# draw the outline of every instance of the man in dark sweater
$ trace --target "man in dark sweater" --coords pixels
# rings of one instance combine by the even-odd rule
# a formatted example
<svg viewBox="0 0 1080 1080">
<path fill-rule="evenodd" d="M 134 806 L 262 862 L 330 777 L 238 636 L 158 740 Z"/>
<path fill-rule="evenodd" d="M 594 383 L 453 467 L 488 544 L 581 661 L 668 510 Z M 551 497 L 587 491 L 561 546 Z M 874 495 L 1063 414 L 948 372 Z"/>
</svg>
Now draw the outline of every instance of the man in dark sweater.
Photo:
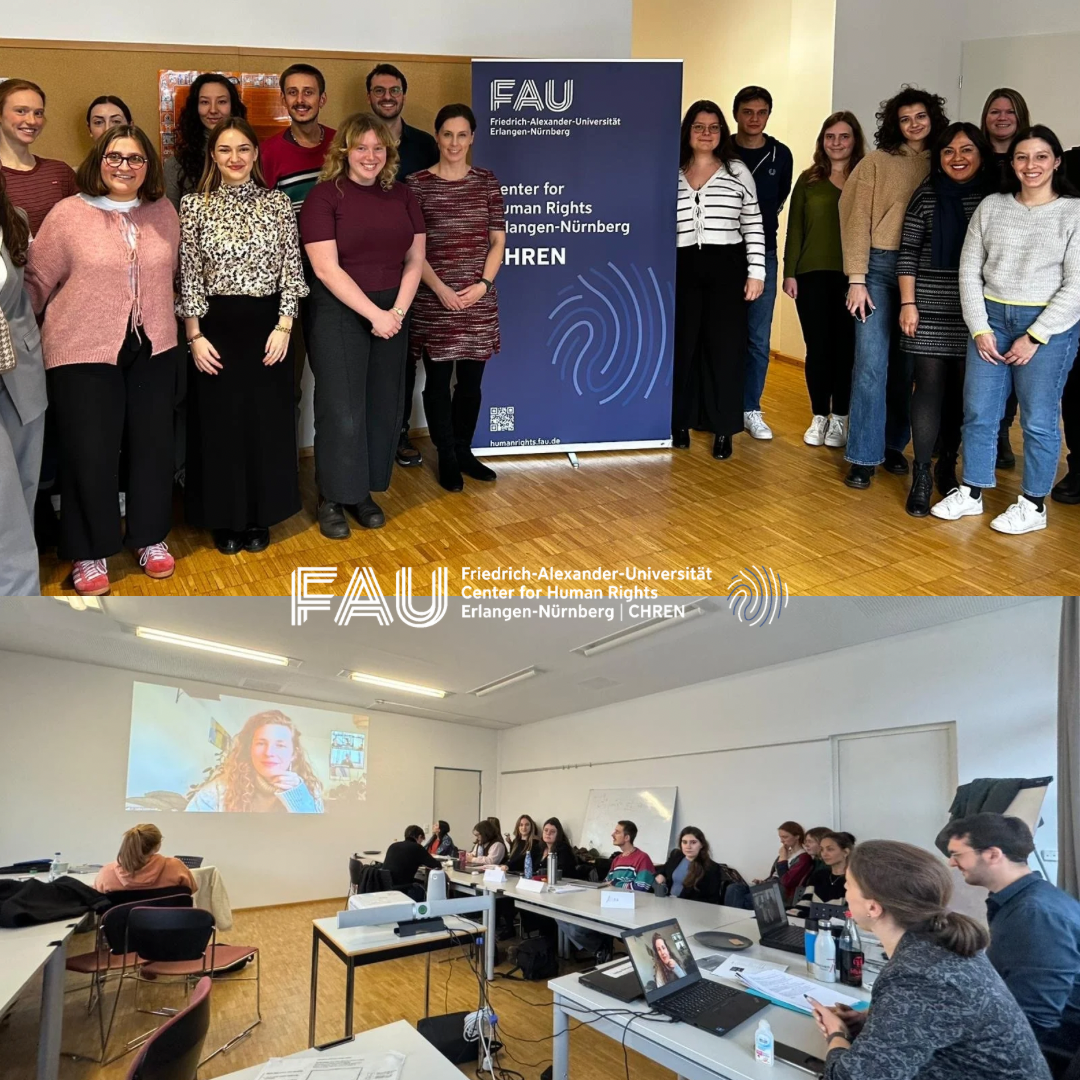
<svg viewBox="0 0 1080 1080">
<path fill-rule="evenodd" d="M 371 112 L 386 122 L 398 144 L 399 164 L 396 180 L 403 182 L 411 174 L 429 168 L 439 161 L 440 155 L 435 139 L 431 134 L 406 124 L 402 116 L 407 93 L 407 78 L 395 65 L 380 63 L 367 75 L 366 86 Z M 416 370 L 415 362 L 407 357 L 403 414 L 401 418 L 399 442 L 395 460 L 401 467 L 414 467 L 422 464 L 422 455 L 409 439 Z"/>
<path fill-rule="evenodd" d="M 950 862 L 960 870 L 968 884 L 988 888 L 987 909 L 991 940 L 987 955 L 1027 1017 L 1042 1049 L 1072 1054 L 1080 1042 L 1080 902 L 1030 869 L 1027 860 L 1035 848 L 1030 830 L 1021 819 L 992 813 L 979 813 L 953 821 L 948 825 Z"/>
<path fill-rule="evenodd" d="M 771 327 L 776 298 L 778 265 L 777 250 L 778 215 L 792 188 L 793 158 L 789 148 L 764 132 L 772 111 L 773 98 L 767 89 L 757 86 L 748 86 L 739 91 L 734 100 L 733 115 L 736 122 L 735 151 L 753 175 L 765 236 L 766 275 L 763 294 L 750 304 L 748 312 L 748 348 L 744 394 L 744 428 L 756 439 L 768 440 L 774 436 L 762 416 L 761 401 L 770 355 Z"/>
<path fill-rule="evenodd" d="M 383 867 L 390 872 L 393 888 L 402 892 L 419 902 L 425 899 L 426 891 L 422 885 L 415 880 L 418 869 L 423 866 L 432 869 L 441 869 L 441 863 L 427 852 L 424 846 L 424 831 L 420 826 L 412 825 L 406 828 L 403 841 L 397 841 L 391 844 L 384 855 Z"/>
</svg>

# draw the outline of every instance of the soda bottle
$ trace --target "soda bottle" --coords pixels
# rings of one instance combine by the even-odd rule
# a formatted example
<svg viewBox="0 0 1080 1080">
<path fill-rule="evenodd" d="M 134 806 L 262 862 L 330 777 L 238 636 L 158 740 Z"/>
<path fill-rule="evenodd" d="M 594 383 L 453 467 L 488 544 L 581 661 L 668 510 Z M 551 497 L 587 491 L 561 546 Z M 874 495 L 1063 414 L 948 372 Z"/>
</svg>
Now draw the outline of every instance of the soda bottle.
<svg viewBox="0 0 1080 1080">
<path fill-rule="evenodd" d="M 845 914 L 846 921 L 839 941 L 839 964 L 840 980 L 843 984 L 854 987 L 861 987 L 864 955 L 857 926 L 849 910 Z"/>
</svg>

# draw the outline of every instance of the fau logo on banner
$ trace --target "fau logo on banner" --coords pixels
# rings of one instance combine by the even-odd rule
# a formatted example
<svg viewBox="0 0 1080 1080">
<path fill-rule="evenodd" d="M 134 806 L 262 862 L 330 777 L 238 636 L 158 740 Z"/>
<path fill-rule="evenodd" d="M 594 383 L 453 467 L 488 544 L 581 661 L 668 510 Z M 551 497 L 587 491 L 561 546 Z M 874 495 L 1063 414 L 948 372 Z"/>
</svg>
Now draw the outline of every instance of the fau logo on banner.
<svg viewBox="0 0 1080 1080">
<path fill-rule="evenodd" d="M 334 623 L 346 627 L 354 617 L 374 617 L 380 626 L 388 626 L 394 621 L 389 606 L 373 568 L 356 568 L 334 615 Z M 433 626 L 443 618 L 448 608 L 448 571 L 445 566 L 433 570 L 431 577 L 431 606 L 424 612 L 415 606 L 412 589 L 412 567 L 399 569 L 395 575 L 396 594 L 394 598 L 398 618 L 409 627 L 422 628 Z M 334 595 L 310 592 L 311 586 L 334 584 L 338 575 L 337 567 L 297 567 L 291 574 L 291 625 L 303 626 L 311 612 L 330 611 Z"/>
<path fill-rule="evenodd" d="M 514 111 L 521 111 L 526 108 L 556 112 L 566 112 L 573 102 L 573 79 L 568 79 L 564 81 L 561 101 L 555 97 L 555 80 L 550 79 L 545 82 L 542 98 L 536 80 L 526 79 L 519 83 L 513 79 L 494 79 L 490 85 L 490 106 L 493 113 L 498 111 L 502 105 L 510 105 Z"/>
</svg>

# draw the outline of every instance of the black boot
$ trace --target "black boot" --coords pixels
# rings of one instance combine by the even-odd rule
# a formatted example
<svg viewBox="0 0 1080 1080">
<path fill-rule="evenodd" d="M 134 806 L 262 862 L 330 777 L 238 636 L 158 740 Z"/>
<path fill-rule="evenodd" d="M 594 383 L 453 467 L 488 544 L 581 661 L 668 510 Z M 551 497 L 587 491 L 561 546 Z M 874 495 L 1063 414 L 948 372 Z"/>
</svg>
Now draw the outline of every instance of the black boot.
<svg viewBox="0 0 1080 1080">
<path fill-rule="evenodd" d="M 957 452 L 943 449 L 934 467 L 934 479 L 939 494 L 944 497 L 959 486 L 956 470 Z"/>
<path fill-rule="evenodd" d="M 885 458 L 883 466 L 886 471 L 896 475 L 906 475 L 909 470 L 907 461 L 902 451 L 891 449 L 886 449 L 885 454 Z"/>
<path fill-rule="evenodd" d="M 349 537 L 351 531 L 343 511 L 341 504 L 320 499 L 317 511 L 317 516 L 321 534 L 325 537 L 331 539 L 344 539 Z"/>
<path fill-rule="evenodd" d="M 715 436 L 712 456 L 718 460 L 725 460 L 731 457 L 733 448 L 731 435 L 722 435 L 718 434 Z"/>
<path fill-rule="evenodd" d="M 489 482 L 496 480 L 497 476 L 494 470 L 482 463 L 473 453 L 470 447 L 459 444 L 456 447 L 456 457 L 459 468 L 462 474 L 476 480 Z"/>
<path fill-rule="evenodd" d="M 432 392 L 428 385 L 424 387 L 423 398 L 430 436 L 436 448 L 438 459 L 437 473 L 439 485 L 448 491 L 459 492 L 463 490 L 463 482 L 461 470 L 458 464 L 451 412 L 451 402 L 443 392 Z"/>
<path fill-rule="evenodd" d="M 1014 468 L 1016 463 L 1016 459 L 1011 446 L 1008 429 L 1006 429 L 1002 432 L 999 432 L 997 447 L 997 454 L 995 468 L 1006 470 Z"/>
<path fill-rule="evenodd" d="M 688 449 L 690 446 L 690 436 L 688 428 L 674 428 L 672 432 L 672 444 L 674 449 Z"/>
<path fill-rule="evenodd" d="M 488 482 L 496 480 L 496 473 L 476 458 L 472 451 L 471 446 L 480 411 L 482 399 L 479 386 L 466 388 L 460 380 L 462 368 L 458 366 L 459 381 L 454 390 L 451 408 L 451 420 L 453 431 L 457 463 L 462 473 L 473 479 Z"/>
<path fill-rule="evenodd" d="M 923 517 L 928 516 L 930 509 L 930 500 L 933 489 L 933 483 L 931 477 L 931 467 L 929 463 L 915 462 L 913 472 L 911 489 L 906 502 L 906 512 L 910 515 L 916 517 Z"/>
<path fill-rule="evenodd" d="M 844 479 L 844 484 L 852 488 L 862 490 L 870 487 L 871 480 L 875 473 L 877 467 L 855 464 L 851 464 L 848 474 Z"/>
<path fill-rule="evenodd" d="M 1075 471 L 1071 468 L 1060 482 L 1054 486 L 1051 492 L 1051 498 L 1057 502 L 1072 505 L 1080 504 L 1080 471 Z"/>
</svg>

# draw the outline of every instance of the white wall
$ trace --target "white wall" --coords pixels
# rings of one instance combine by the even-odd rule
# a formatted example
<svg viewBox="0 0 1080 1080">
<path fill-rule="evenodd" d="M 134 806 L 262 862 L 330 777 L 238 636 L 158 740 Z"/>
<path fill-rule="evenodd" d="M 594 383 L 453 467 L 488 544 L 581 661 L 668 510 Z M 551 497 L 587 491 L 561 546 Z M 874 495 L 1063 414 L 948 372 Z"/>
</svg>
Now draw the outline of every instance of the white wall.
<svg viewBox="0 0 1080 1080">
<path fill-rule="evenodd" d="M 239 0 L 215 6 L 212 18 L 200 5 L 178 8 L 161 5 L 109 6 L 107 19 L 100 10 L 77 0 L 52 0 L 46 5 L 5 5 L 2 36 L 9 38 L 123 41 L 141 43 L 193 44 L 296 49 L 314 49 L 478 56 L 622 57 L 630 54 L 631 0 L 542 0 L 416 0 L 400 0 L 395 5 L 371 0 L 315 0 L 300 6 L 288 0 Z"/>
<path fill-rule="evenodd" d="M 764 875 L 777 849 L 775 827 L 788 818 L 807 826 L 832 825 L 830 735 L 949 721 L 956 722 L 959 783 L 985 776 L 1041 776 L 1056 772 L 1056 676 L 1059 603 L 1051 600 L 800 661 L 499 733 L 499 814 L 504 824 L 526 811 L 538 819 L 558 815 L 576 840 L 591 786 L 679 785 L 675 825 L 703 827 L 717 859 L 737 866 L 747 877 Z M 1056 848 L 1056 785 L 1051 786 L 1044 809 L 1045 825 L 1038 838 L 1039 847 Z M 667 852 L 649 852 L 655 860 Z"/>
<path fill-rule="evenodd" d="M 482 768 L 486 814 L 494 810 L 496 734 L 489 730 L 406 717 L 370 715 L 368 797 L 351 818 L 332 815 L 183 814 L 140 814 L 124 810 L 133 680 L 178 685 L 192 694 L 230 694 L 262 698 L 252 691 L 165 679 L 112 669 L 0 652 L 0 684 L 4 692 L 0 715 L 0 759 L 5 765 L 0 797 L 0 864 L 62 852 L 68 861 L 102 863 L 114 859 L 123 831 L 141 820 L 153 820 L 165 834 L 164 853 L 198 854 L 220 868 L 234 907 L 257 906 L 345 896 L 348 885 L 347 858 L 355 850 L 383 848 L 413 823 L 427 827 L 432 817 L 434 766 Z M 470 840 L 473 822 L 452 823 L 455 839 Z M 332 705 L 278 696 L 280 702 L 334 710 Z"/>
</svg>

